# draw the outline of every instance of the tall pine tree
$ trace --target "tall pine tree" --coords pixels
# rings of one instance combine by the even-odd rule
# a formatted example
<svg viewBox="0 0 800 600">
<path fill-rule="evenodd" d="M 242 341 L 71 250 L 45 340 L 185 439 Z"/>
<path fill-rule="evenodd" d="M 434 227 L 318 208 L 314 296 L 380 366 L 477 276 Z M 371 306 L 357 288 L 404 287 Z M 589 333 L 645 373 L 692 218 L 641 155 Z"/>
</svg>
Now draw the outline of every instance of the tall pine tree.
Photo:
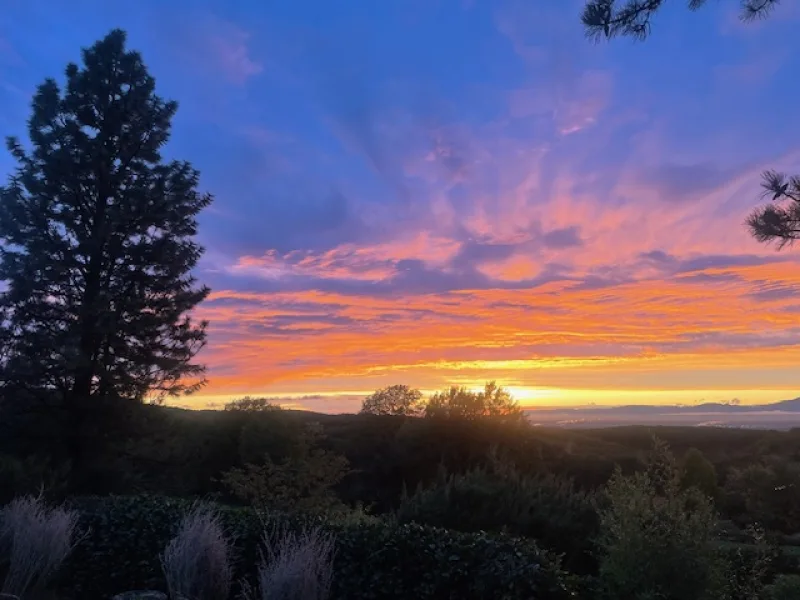
<svg viewBox="0 0 800 600">
<path fill-rule="evenodd" d="M 79 437 L 82 425 L 102 400 L 121 399 L 140 401 L 148 397 L 189 392 L 203 383 L 204 367 L 192 361 L 206 340 L 206 323 L 191 319 L 191 310 L 206 297 L 210 289 L 198 285 L 191 272 L 204 251 L 193 239 L 197 232 L 196 216 L 213 198 L 197 191 L 198 173 L 188 162 L 163 161 L 159 151 L 168 139 L 177 103 L 164 101 L 154 93 L 155 84 L 138 53 L 125 50 L 126 33 L 118 29 L 82 52 L 83 66 L 68 64 L 64 91 L 50 78 L 37 89 L 28 126 L 30 143 L 27 149 L 12 137 L 7 144 L 19 166 L 0 193 L 0 277 L 8 286 L 0 297 L 2 316 L 0 380 L 6 401 L 41 396 L 59 399 Z"/>
</svg>

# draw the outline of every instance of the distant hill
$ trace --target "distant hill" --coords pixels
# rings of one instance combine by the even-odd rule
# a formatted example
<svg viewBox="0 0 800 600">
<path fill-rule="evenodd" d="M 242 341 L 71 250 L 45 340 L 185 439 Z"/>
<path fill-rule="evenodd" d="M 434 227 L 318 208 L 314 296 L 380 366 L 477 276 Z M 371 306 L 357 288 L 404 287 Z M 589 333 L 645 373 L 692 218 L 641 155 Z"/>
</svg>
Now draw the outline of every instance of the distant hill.
<svg viewBox="0 0 800 600">
<path fill-rule="evenodd" d="M 538 425 L 576 428 L 607 427 L 626 425 L 651 425 L 706 426 L 786 430 L 800 426 L 800 397 L 795 399 L 760 405 L 749 405 L 714 403 L 706 403 L 694 405 L 632 405 L 611 407 L 591 406 L 572 408 L 552 408 L 526 409 L 526 415 L 530 421 Z"/>
<path fill-rule="evenodd" d="M 717 403 L 705 403 L 694 405 L 629 405 L 608 407 L 600 406 L 589 406 L 574 408 L 559 408 L 527 409 L 527 413 L 536 414 L 553 411 L 561 413 L 568 412 L 586 412 L 595 411 L 610 414 L 620 413 L 627 414 L 668 414 L 682 413 L 686 414 L 701 413 L 746 413 L 772 411 L 791 412 L 800 413 L 800 398 L 759 405 L 748 405 Z"/>
</svg>

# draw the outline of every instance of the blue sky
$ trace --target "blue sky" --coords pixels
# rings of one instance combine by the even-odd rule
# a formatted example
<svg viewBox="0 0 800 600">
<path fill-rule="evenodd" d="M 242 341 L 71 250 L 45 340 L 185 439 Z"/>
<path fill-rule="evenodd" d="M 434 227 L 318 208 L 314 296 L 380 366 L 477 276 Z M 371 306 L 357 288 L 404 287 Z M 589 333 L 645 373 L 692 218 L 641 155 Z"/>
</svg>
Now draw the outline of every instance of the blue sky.
<svg viewBox="0 0 800 600">
<path fill-rule="evenodd" d="M 739 397 L 744 401 L 776 400 L 799 388 L 800 302 L 796 302 L 800 271 L 795 252 L 763 247 L 750 240 L 741 223 L 759 200 L 759 172 L 765 168 L 800 169 L 800 115 L 796 107 L 800 53 L 797 3 L 785 1 L 769 20 L 742 25 L 734 0 L 715 2 L 692 15 L 680 1 L 668 2 L 647 42 L 590 43 L 582 32 L 579 1 L 399 0 L 331 2 L 54 2 L 6 0 L 0 24 L 0 133 L 24 135 L 31 93 L 46 76 L 62 80 L 65 64 L 114 27 L 123 28 L 157 80 L 157 93 L 181 104 L 166 155 L 192 161 L 217 201 L 201 218 L 201 239 L 208 249 L 199 274 L 215 291 L 203 310 L 212 321 L 211 342 L 204 354 L 211 382 L 197 404 L 247 392 L 302 397 L 301 404 L 332 410 L 353 408 L 353 396 L 396 381 L 431 390 L 453 382 L 473 386 L 495 378 L 530 403 L 614 402 L 620 398 L 657 402 Z M 11 158 L 1 155 L 0 173 L 12 171 Z"/>
</svg>

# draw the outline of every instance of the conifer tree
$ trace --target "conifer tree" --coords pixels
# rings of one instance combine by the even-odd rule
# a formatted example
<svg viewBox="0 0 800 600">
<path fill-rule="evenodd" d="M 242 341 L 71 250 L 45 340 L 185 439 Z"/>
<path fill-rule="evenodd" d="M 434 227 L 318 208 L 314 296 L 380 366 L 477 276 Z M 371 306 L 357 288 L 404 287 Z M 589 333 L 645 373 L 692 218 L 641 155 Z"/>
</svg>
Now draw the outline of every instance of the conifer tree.
<svg viewBox="0 0 800 600">
<path fill-rule="evenodd" d="M 7 286 L 0 296 L 1 333 L 0 380 L 5 401 L 40 396 L 56 397 L 78 424 L 99 402 L 110 398 L 141 401 L 147 398 L 193 391 L 203 383 L 204 367 L 192 361 L 206 339 L 206 323 L 192 319 L 192 311 L 210 292 L 191 274 L 204 250 L 193 240 L 197 232 L 196 215 L 213 200 L 197 190 L 199 173 L 187 162 L 163 160 L 160 151 L 168 139 L 177 103 L 165 101 L 155 94 L 155 82 L 137 52 L 126 51 L 126 33 L 116 29 L 82 53 L 83 65 L 68 64 L 65 89 L 49 78 L 36 91 L 28 124 L 29 145 L 11 137 L 7 144 L 18 166 L 0 192 L 0 276 Z"/>
</svg>

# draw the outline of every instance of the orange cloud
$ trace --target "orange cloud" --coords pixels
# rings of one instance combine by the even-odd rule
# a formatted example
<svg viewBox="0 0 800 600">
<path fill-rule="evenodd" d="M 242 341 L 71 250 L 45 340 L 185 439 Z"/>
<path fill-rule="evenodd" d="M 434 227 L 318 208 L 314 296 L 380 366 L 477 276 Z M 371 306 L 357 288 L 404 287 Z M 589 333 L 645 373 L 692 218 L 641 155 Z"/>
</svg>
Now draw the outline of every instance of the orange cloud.
<svg viewBox="0 0 800 600">
<path fill-rule="evenodd" d="M 800 304 L 788 290 L 800 290 L 800 265 L 796 261 L 777 264 L 713 267 L 670 279 L 650 279 L 595 289 L 577 282 L 554 282 L 535 289 L 486 289 L 417 296 L 365 297 L 315 291 L 271 294 L 215 292 L 200 313 L 212 321 L 212 343 L 204 357 L 221 371 L 213 376 L 208 393 L 243 393 L 249 390 L 290 390 L 303 393 L 373 387 L 399 381 L 433 389 L 455 382 L 478 382 L 492 378 L 520 388 L 585 389 L 684 389 L 689 381 L 708 386 L 761 389 L 790 387 L 800 358 Z"/>
</svg>

